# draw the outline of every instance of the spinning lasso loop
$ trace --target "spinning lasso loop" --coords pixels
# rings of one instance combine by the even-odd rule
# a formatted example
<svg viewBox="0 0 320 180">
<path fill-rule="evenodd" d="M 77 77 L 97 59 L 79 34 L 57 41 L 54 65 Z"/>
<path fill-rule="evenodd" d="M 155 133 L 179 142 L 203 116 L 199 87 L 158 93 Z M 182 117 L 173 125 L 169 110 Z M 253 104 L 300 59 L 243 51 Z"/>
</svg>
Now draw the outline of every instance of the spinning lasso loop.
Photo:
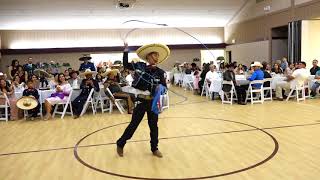
<svg viewBox="0 0 320 180">
<path fill-rule="evenodd" d="M 214 59 L 215 57 L 207 46 L 194 36 L 187 32 L 177 27 L 170 27 L 177 30 L 191 37 L 198 42 L 206 49 L 207 49 L 210 54 Z M 149 24 L 158 26 L 169 27 L 167 24 L 163 24 L 150 22 L 138 20 L 129 20 L 122 23 L 123 25 L 128 23 L 135 22 L 146 24 Z M 128 38 L 130 34 L 137 30 L 141 29 L 143 28 L 135 28 L 126 33 L 124 37 L 121 37 L 121 38 L 125 44 L 127 42 L 127 38 Z M 139 78 L 143 79 L 145 81 L 150 84 L 152 84 L 153 83 L 143 78 L 142 75 L 139 75 Z M 143 72 L 149 76 L 154 78 L 155 77 L 151 75 L 145 72 Z M 136 70 L 133 64 L 132 65 L 134 70 Z"/>
</svg>

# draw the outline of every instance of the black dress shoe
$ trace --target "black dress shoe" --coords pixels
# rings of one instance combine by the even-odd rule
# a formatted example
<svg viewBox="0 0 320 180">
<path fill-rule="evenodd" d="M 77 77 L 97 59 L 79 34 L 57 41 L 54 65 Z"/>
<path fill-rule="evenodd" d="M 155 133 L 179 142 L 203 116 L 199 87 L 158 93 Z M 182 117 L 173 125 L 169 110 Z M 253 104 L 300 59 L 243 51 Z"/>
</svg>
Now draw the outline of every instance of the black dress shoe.
<svg viewBox="0 0 320 180">
<path fill-rule="evenodd" d="M 122 148 L 117 145 L 117 154 L 121 157 L 123 157 L 123 148 Z"/>
<path fill-rule="evenodd" d="M 158 150 L 157 150 L 153 152 L 153 155 L 159 158 L 162 158 L 163 157 L 162 153 Z"/>
</svg>

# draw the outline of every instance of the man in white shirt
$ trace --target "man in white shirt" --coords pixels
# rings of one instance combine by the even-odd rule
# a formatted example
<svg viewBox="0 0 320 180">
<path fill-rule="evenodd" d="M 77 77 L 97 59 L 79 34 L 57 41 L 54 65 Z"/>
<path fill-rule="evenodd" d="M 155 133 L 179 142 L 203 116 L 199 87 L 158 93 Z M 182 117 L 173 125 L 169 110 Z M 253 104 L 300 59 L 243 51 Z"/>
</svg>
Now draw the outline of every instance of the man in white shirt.
<svg viewBox="0 0 320 180">
<path fill-rule="evenodd" d="M 216 70 L 216 66 L 212 64 L 209 66 L 210 69 L 211 70 L 207 72 L 205 79 L 209 85 L 210 83 L 211 85 L 211 82 L 215 79 L 219 79 L 219 75 Z"/>
<path fill-rule="evenodd" d="M 281 101 L 283 100 L 282 91 L 283 90 L 285 90 L 285 95 L 288 95 L 290 91 L 291 86 L 291 82 L 295 83 L 299 86 L 305 83 L 310 75 L 310 73 L 306 68 L 306 63 L 304 62 L 300 62 L 299 65 L 299 69 L 296 69 L 292 74 L 287 76 L 287 80 L 283 82 L 279 82 L 276 86 L 276 98 Z M 295 81 L 292 81 L 293 80 Z"/>
<path fill-rule="evenodd" d="M 213 80 L 218 79 L 220 78 L 215 65 L 212 64 L 208 67 L 210 68 L 210 72 L 209 70 L 206 75 L 205 80 L 207 83 L 209 87 L 210 87 L 210 86 L 213 81 Z M 212 95 L 212 100 L 214 100 L 214 92 Z"/>
</svg>

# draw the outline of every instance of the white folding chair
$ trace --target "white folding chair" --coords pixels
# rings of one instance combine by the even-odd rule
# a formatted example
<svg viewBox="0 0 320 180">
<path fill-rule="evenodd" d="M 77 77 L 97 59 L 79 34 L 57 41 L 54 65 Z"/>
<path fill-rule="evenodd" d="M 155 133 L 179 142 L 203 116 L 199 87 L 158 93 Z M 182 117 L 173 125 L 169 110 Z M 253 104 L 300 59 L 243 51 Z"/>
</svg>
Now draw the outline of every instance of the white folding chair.
<svg viewBox="0 0 320 180">
<path fill-rule="evenodd" d="M 4 114 L 1 114 L 0 116 L 0 120 L 5 120 L 7 123 L 9 119 L 9 111 L 10 103 L 8 98 L 6 94 L 2 94 L 1 96 L 0 94 L 0 98 L 4 98 L 5 102 L 4 104 L 0 104 L 0 109 L 4 109 Z M 2 96 L 4 97 L 1 97 Z"/>
<path fill-rule="evenodd" d="M 202 97 L 204 93 L 205 93 L 205 94 L 207 98 L 210 97 L 209 89 L 210 89 L 208 82 L 205 80 L 204 83 L 201 94 L 201 98 Z"/>
<path fill-rule="evenodd" d="M 83 107 L 82 111 L 80 115 L 80 117 L 83 116 L 83 115 L 86 111 L 88 108 L 90 102 L 91 106 L 93 114 L 94 115 L 96 114 L 96 110 L 94 104 L 93 96 L 94 90 L 94 88 L 92 88 L 86 101 Z"/>
<path fill-rule="evenodd" d="M 190 89 L 192 92 L 193 90 L 193 80 L 194 82 L 193 75 L 191 74 L 187 74 L 185 75 L 184 76 L 183 81 L 183 85 L 185 89 L 185 90 Z"/>
<path fill-rule="evenodd" d="M 310 81 L 307 81 L 305 84 L 305 98 L 311 98 L 311 88 Z"/>
<path fill-rule="evenodd" d="M 305 101 L 306 98 L 305 93 L 305 86 L 304 84 L 300 84 L 300 86 L 297 82 L 293 81 L 295 82 L 292 82 L 291 90 L 286 100 L 287 101 L 289 101 L 290 98 L 295 97 L 296 97 L 297 102 L 301 101 Z M 301 97 L 299 97 L 299 96 L 301 92 Z"/>
<path fill-rule="evenodd" d="M 124 114 L 125 109 L 123 107 L 121 104 L 121 101 L 124 101 L 124 99 L 115 99 L 109 88 L 106 88 L 107 91 L 111 98 L 114 99 L 115 104 L 118 109 L 122 115 L 123 114 Z M 110 109 L 109 113 L 112 113 L 113 109 L 113 103 L 111 99 L 110 102 Z"/>
<path fill-rule="evenodd" d="M 222 104 L 226 103 L 227 104 L 231 104 L 231 105 L 233 104 L 233 100 L 237 100 L 237 96 L 234 84 L 232 81 L 224 81 L 222 82 L 222 86 L 225 85 L 231 85 L 231 90 L 228 92 L 224 92 L 223 90 L 222 103 Z M 226 98 L 227 100 L 224 99 Z"/>
<path fill-rule="evenodd" d="M 267 86 L 269 87 L 263 86 L 264 96 L 264 100 L 272 100 L 270 101 L 274 100 L 271 98 L 273 98 L 272 93 L 272 89 L 271 85 L 272 81 L 272 78 L 266 78 L 265 80 L 264 78 L 264 83 L 269 82 L 269 86 Z M 269 93 L 269 98 L 268 96 Z"/>
<path fill-rule="evenodd" d="M 161 112 L 162 111 L 165 109 L 169 109 L 169 103 L 170 105 L 169 99 L 169 95 L 168 90 L 166 93 L 160 96 L 160 100 L 161 106 L 159 107 L 163 107 L 162 108 Z"/>
<path fill-rule="evenodd" d="M 255 80 L 250 82 L 249 87 L 247 92 L 247 96 L 245 101 L 247 102 L 247 101 L 250 97 L 251 103 L 251 104 L 258 103 L 262 103 L 263 105 L 264 99 L 264 93 L 263 86 L 264 80 Z M 256 85 L 257 84 L 261 85 L 260 88 L 253 88 L 253 85 Z M 253 96 L 255 92 L 256 96 L 256 97 Z"/>
<path fill-rule="evenodd" d="M 73 118 L 73 113 L 72 108 L 71 99 L 73 91 L 74 90 L 71 90 L 66 102 L 64 103 L 60 103 L 56 104 L 56 106 L 53 113 L 52 117 L 54 118 L 55 116 L 55 114 L 59 114 L 61 115 L 61 119 L 64 119 L 62 118 L 66 115 L 64 114 L 70 114 Z M 63 108 L 63 111 L 58 111 L 58 108 L 61 104 Z M 67 108 L 69 107 L 70 108 L 70 112 L 67 112 Z"/>
<path fill-rule="evenodd" d="M 102 113 L 104 113 L 106 111 L 110 111 L 111 107 L 110 109 L 110 98 L 105 94 L 104 89 L 105 88 L 100 88 L 100 90 L 97 94 L 97 92 L 94 92 L 95 104 L 95 106 L 96 112 L 98 108 L 100 108 Z"/>
</svg>

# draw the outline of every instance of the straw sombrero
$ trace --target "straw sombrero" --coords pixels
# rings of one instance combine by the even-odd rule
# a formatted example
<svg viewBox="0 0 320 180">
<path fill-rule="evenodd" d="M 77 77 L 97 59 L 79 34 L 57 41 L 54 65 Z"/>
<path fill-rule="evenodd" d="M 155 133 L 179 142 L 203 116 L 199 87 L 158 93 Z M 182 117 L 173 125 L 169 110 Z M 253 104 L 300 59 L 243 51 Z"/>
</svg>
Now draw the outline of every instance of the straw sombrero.
<svg viewBox="0 0 320 180">
<path fill-rule="evenodd" d="M 41 77 L 42 74 L 43 76 L 48 78 L 49 76 L 50 78 L 50 74 L 44 70 L 42 69 L 35 69 L 33 72 L 33 74 L 39 77 Z"/>
<path fill-rule="evenodd" d="M 154 52 L 158 52 L 159 54 L 159 56 L 157 64 L 159 64 L 166 60 L 169 57 L 170 53 L 170 48 L 169 50 L 168 46 L 161 44 L 149 44 L 141 47 L 136 51 L 136 53 L 138 56 L 140 58 L 147 61 L 146 56 L 151 53 Z"/>
<path fill-rule="evenodd" d="M 120 71 L 117 69 L 111 69 L 113 70 L 110 69 L 106 71 L 106 72 L 101 74 L 102 77 L 106 77 L 106 76 L 110 77 L 114 77 L 118 75 L 119 73 L 120 75 Z"/>
<path fill-rule="evenodd" d="M 24 96 L 17 100 L 16 106 L 21 109 L 24 110 L 30 110 L 36 108 L 38 105 L 38 101 L 32 96 Z"/>
<path fill-rule="evenodd" d="M 91 71 L 91 69 L 87 69 L 82 73 L 80 74 L 83 76 L 92 74 L 90 75 L 94 75 L 98 73 L 95 71 Z"/>
</svg>

